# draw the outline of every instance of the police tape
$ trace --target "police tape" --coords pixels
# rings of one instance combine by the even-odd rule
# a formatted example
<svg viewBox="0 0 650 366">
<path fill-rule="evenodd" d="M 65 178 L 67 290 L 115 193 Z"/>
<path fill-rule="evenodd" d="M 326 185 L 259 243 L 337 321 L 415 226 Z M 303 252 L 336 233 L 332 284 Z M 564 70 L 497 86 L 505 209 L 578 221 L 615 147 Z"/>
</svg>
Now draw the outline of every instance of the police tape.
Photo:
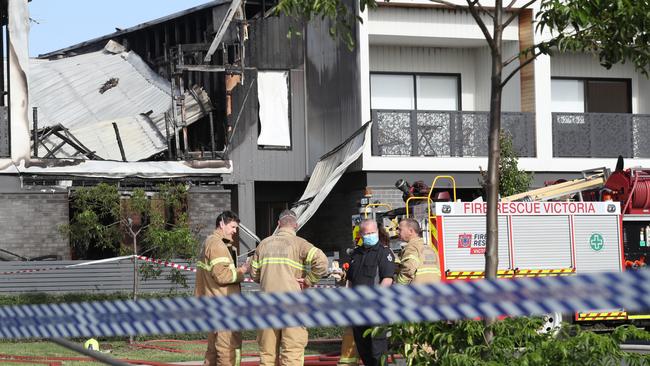
<svg viewBox="0 0 650 366">
<path fill-rule="evenodd" d="M 170 261 L 160 260 L 148 257 L 137 255 L 138 259 L 144 260 L 144 261 L 157 264 L 164 266 L 187 271 L 195 272 L 198 270 L 192 267 L 176 263 Z M 339 288 L 335 285 L 319 285 L 317 284 L 310 287 L 315 288 Z M 257 283 L 251 278 L 247 277 L 243 279 L 243 282 L 248 283 Z"/>
<path fill-rule="evenodd" d="M 128 256 L 123 256 L 103 259 L 84 262 L 70 265 L 57 267 L 35 268 L 11 271 L 0 272 L 0 275 L 5 275 L 20 274 L 41 272 L 48 271 L 59 270 L 63 270 L 71 268 L 75 268 L 90 265 L 112 262 L 124 260 L 133 258 L 135 255 L 126 255 Z"/>
<path fill-rule="evenodd" d="M 571 312 L 588 309 L 613 309 L 624 308 L 629 311 L 641 311 L 650 309 L 650 271 L 641 270 L 618 273 L 589 274 L 578 276 L 497 280 L 461 281 L 427 285 L 345 288 L 283 293 L 255 293 L 220 297 L 147 299 L 147 300 L 11 306 L 0 307 L 0 338 L 12 339 L 33 338 L 145 335 L 210 331 L 292 327 L 296 326 L 317 327 L 404 323 L 484 317 L 539 315 L 554 312 Z"/>
<path fill-rule="evenodd" d="M 152 263 L 164 266 L 165 267 L 169 267 L 174 268 L 180 270 L 195 272 L 197 271 L 196 268 L 189 266 L 165 260 L 162 260 L 148 257 L 139 255 L 135 256 L 141 260 Z"/>
</svg>

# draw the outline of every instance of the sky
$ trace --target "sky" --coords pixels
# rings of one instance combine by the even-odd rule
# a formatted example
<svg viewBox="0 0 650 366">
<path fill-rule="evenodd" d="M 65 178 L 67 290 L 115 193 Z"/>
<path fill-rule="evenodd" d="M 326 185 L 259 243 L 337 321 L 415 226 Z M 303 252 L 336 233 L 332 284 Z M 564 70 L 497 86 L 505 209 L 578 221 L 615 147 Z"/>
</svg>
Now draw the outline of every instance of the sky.
<svg viewBox="0 0 650 366">
<path fill-rule="evenodd" d="M 202 4 L 210 2 L 209 0 L 32 0 L 29 4 L 31 23 L 29 52 L 32 57 L 82 42 L 100 36 L 114 32 L 116 27 L 121 29 L 129 27 Z"/>
</svg>

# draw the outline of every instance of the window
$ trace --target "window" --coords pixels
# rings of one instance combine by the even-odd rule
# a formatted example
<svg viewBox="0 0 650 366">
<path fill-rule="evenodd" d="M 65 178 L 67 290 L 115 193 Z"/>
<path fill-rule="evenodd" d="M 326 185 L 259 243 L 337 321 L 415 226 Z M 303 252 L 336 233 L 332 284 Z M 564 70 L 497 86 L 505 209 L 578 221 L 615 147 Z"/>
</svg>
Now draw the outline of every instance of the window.
<svg viewBox="0 0 650 366">
<path fill-rule="evenodd" d="M 631 79 L 585 79 L 553 78 L 551 84 L 552 112 L 595 113 L 631 113 Z"/>
<path fill-rule="evenodd" d="M 551 83 L 551 107 L 553 112 L 565 112 L 584 113 L 584 86 L 582 80 L 553 79 Z"/>
<path fill-rule="evenodd" d="M 279 148 L 291 148 L 291 133 L 289 115 L 288 71 L 260 71 L 258 74 L 258 91 L 259 111 L 260 131 L 257 142 L 259 146 Z"/>
<path fill-rule="evenodd" d="M 460 110 L 460 75 L 401 74 L 373 73 L 371 77 L 371 103 L 372 109 L 379 110 Z"/>
<path fill-rule="evenodd" d="M 399 75 L 377 74 L 371 76 L 371 104 L 374 109 L 390 109 L 411 110 L 415 109 L 414 98 L 413 75 Z"/>
</svg>

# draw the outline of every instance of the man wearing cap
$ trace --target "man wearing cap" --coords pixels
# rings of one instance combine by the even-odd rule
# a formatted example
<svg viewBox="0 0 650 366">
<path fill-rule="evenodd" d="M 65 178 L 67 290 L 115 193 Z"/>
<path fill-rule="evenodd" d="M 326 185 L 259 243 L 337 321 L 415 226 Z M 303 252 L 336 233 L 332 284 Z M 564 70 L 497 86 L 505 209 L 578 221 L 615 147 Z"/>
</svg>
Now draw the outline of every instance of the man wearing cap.
<svg viewBox="0 0 650 366">
<path fill-rule="evenodd" d="M 283 292 L 300 291 L 304 288 L 312 286 L 327 274 L 328 260 L 324 253 L 304 239 L 297 236 L 296 231 L 298 226 L 296 214 L 290 210 L 284 210 L 279 216 L 277 233 L 263 240 L 256 249 L 251 264 L 251 277 L 261 285 L 261 290 L 265 292 Z M 258 332 L 258 341 L 260 352 L 260 365 L 275 365 L 279 350 L 280 364 L 284 366 L 303 365 L 304 351 L 308 341 L 308 333 L 306 327 L 293 327 L 281 329 L 264 329 Z"/>
<path fill-rule="evenodd" d="M 233 236 L 237 231 L 240 218 L 232 211 L 225 211 L 216 218 L 216 229 L 205 241 L 197 263 L 195 290 L 195 296 L 225 296 L 240 293 L 240 283 L 242 282 L 244 273 L 248 272 L 249 268 L 247 263 L 237 269 L 228 247 L 232 242 Z M 242 340 L 240 332 L 220 331 L 208 333 L 208 346 L 204 360 L 203 366 L 214 366 L 218 365 L 239 366 L 241 359 L 241 348 Z"/>
</svg>

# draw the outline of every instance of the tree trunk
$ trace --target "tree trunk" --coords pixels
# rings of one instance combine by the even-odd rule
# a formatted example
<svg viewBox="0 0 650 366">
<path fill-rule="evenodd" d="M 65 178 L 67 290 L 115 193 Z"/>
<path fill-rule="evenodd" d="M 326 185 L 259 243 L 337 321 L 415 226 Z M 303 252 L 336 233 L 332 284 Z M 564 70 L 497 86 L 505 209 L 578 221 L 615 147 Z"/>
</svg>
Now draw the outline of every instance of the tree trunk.
<svg viewBox="0 0 650 366">
<path fill-rule="evenodd" d="M 496 279 L 498 264 L 498 214 L 497 210 L 499 181 L 499 162 L 500 150 L 499 141 L 501 122 L 502 71 L 503 67 L 502 60 L 502 0 L 496 0 L 494 12 L 494 28 L 493 32 L 494 46 L 491 50 L 491 91 L 489 121 L 488 152 L 487 208 L 486 226 L 487 236 L 485 259 L 485 277 L 489 279 Z M 493 336 L 492 331 L 486 328 L 485 337 L 487 344 L 491 343 Z M 488 318 L 485 321 L 486 326 L 493 324 L 496 319 Z"/>
</svg>

